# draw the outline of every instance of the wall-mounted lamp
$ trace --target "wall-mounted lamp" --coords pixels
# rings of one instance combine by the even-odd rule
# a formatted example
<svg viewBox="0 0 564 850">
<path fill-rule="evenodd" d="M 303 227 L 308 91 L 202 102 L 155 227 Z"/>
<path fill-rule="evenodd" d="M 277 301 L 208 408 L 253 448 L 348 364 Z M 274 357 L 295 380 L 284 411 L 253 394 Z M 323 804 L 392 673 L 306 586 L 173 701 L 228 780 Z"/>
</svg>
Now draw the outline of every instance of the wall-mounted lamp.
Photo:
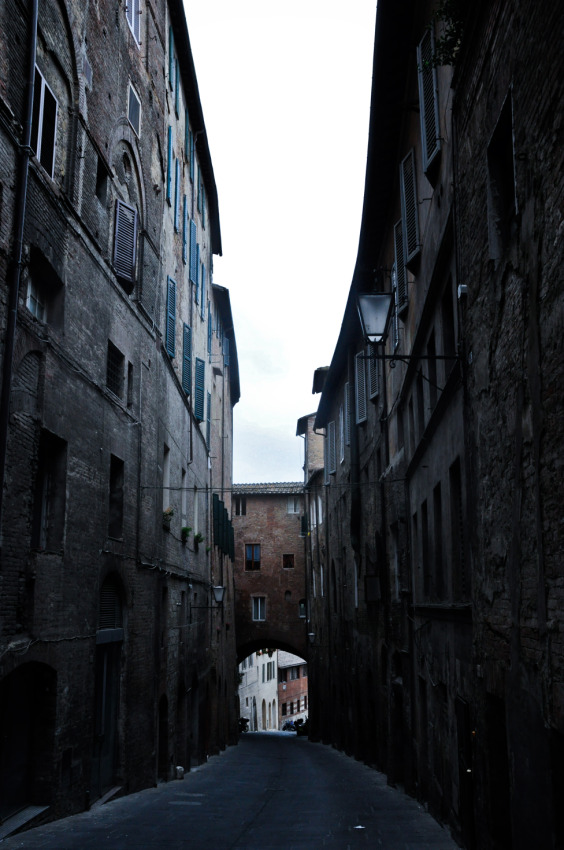
<svg viewBox="0 0 564 850">
<path fill-rule="evenodd" d="M 212 586 L 211 588 L 216 605 L 212 606 L 195 606 L 191 605 L 189 609 L 215 609 L 223 604 L 224 596 L 226 590 L 225 586 Z"/>
<path fill-rule="evenodd" d="M 368 294 L 357 294 L 357 305 L 363 336 L 366 342 L 374 346 L 385 343 L 387 336 L 392 313 L 393 293 L 379 292 Z M 389 360 L 393 368 L 395 361 L 409 362 L 411 360 L 459 360 L 458 354 L 449 355 L 411 355 L 379 353 L 375 351 L 368 359 Z"/>
</svg>

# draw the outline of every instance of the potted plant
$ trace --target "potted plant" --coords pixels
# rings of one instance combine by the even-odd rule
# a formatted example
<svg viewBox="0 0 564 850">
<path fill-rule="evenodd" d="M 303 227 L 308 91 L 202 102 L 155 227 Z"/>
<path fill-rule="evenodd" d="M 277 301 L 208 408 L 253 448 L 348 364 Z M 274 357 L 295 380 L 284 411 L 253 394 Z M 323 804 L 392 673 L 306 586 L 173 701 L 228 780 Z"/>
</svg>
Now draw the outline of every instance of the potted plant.
<svg viewBox="0 0 564 850">
<path fill-rule="evenodd" d="M 184 526 L 181 529 L 181 540 L 182 544 L 186 544 L 189 535 L 192 529 L 190 528 L 192 527 Z"/>
<path fill-rule="evenodd" d="M 199 545 L 204 540 L 203 535 L 199 532 L 197 532 L 194 536 L 194 545 L 195 551 L 198 551 Z"/>
<path fill-rule="evenodd" d="M 170 531 L 171 520 L 174 515 L 174 508 L 170 506 L 163 511 L 162 521 L 163 527 L 166 531 Z"/>
</svg>

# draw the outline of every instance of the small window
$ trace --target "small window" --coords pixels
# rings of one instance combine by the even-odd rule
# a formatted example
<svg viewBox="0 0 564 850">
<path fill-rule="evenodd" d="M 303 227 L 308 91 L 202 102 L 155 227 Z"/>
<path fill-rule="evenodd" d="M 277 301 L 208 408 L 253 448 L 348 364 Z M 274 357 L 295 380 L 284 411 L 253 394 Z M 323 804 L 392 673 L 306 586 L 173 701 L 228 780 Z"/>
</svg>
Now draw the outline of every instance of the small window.
<svg viewBox="0 0 564 850">
<path fill-rule="evenodd" d="M 339 458 L 341 465 L 345 459 L 345 428 L 344 409 L 343 405 L 340 405 L 339 410 Z"/>
<path fill-rule="evenodd" d="M 245 569 L 248 571 L 260 570 L 261 552 L 260 544 L 246 544 L 245 549 Z"/>
<path fill-rule="evenodd" d="M 364 350 L 355 355 L 355 374 L 356 408 L 356 423 L 359 424 L 367 420 L 366 391 L 366 376 L 365 359 Z"/>
<path fill-rule="evenodd" d="M 123 516 L 124 494 L 124 462 L 111 454 L 110 465 L 109 502 L 109 510 L 108 533 L 109 537 L 120 539 L 123 534 Z"/>
<path fill-rule="evenodd" d="M 234 496 L 235 508 L 235 516 L 242 516 L 246 515 L 246 496 Z"/>
<path fill-rule="evenodd" d="M 44 322 L 46 319 L 46 303 L 45 294 L 39 287 L 36 281 L 30 278 L 28 283 L 28 287 L 26 303 L 27 309 L 40 321 Z"/>
<path fill-rule="evenodd" d="M 287 703 L 282 703 L 281 710 L 282 716 L 286 716 L 287 714 Z"/>
<path fill-rule="evenodd" d="M 263 621 L 267 618 L 265 617 L 266 603 L 266 598 L 261 596 L 262 597 L 253 597 L 252 602 L 252 617 L 253 621 Z"/>
<path fill-rule="evenodd" d="M 140 134 L 141 102 L 132 85 L 130 83 L 129 88 L 128 119 L 138 138 Z"/>
<path fill-rule="evenodd" d="M 295 557 L 293 553 L 291 554 L 283 554 L 282 559 L 283 557 L 283 569 L 293 569 L 295 565 Z"/>
<path fill-rule="evenodd" d="M 327 438 L 328 442 L 328 469 L 330 475 L 336 473 L 337 462 L 336 461 L 336 425 L 335 421 L 330 421 L 328 424 L 328 434 Z"/>
<path fill-rule="evenodd" d="M 411 268 L 410 264 L 419 254 L 421 249 L 419 235 L 418 207 L 416 177 L 415 158 L 413 148 L 400 164 L 400 185 L 403 237 L 403 245 L 406 265 Z"/>
<path fill-rule="evenodd" d="M 301 599 L 300 601 L 299 599 L 299 617 L 301 618 L 305 618 L 306 616 L 306 601 L 305 599 Z"/>
<path fill-rule="evenodd" d="M 507 246 L 510 237 L 511 225 L 517 211 L 512 103 L 510 94 L 503 107 L 496 127 L 487 150 L 488 182 L 488 231 L 490 259 L 499 260 Z"/>
<path fill-rule="evenodd" d="M 67 442 L 46 431 L 42 431 L 39 443 L 32 532 L 32 547 L 50 550 L 60 550 L 63 545 L 65 523 L 66 493 Z"/>
<path fill-rule="evenodd" d="M 140 0 L 126 0 L 126 14 L 127 20 L 133 35 L 138 45 L 140 44 L 140 19 L 141 13 L 140 4 Z"/>
<path fill-rule="evenodd" d="M 49 176 L 53 178 L 55 155 L 58 103 L 53 93 L 40 72 L 36 67 L 35 72 L 34 95 L 31 140 L 31 146 L 38 160 Z"/>
<path fill-rule="evenodd" d="M 111 392 L 119 398 L 123 398 L 124 382 L 124 372 L 125 358 L 123 353 L 110 341 L 108 341 L 107 356 L 107 362 L 106 385 Z"/>
<path fill-rule="evenodd" d="M 291 514 L 301 514 L 301 496 L 297 495 L 290 495 L 288 498 L 288 505 L 287 512 Z"/>
</svg>

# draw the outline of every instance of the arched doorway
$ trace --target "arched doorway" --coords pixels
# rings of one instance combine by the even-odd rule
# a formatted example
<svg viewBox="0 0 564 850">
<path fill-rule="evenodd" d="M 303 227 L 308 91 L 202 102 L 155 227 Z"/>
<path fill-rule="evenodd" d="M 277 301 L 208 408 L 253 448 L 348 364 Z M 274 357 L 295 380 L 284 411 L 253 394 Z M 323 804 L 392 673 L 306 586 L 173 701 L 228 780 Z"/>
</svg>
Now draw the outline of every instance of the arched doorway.
<svg viewBox="0 0 564 850">
<path fill-rule="evenodd" d="M 54 733 L 56 722 L 56 672 L 47 665 L 33 662 L 24 664 L 12 672 L 0 684 L 0 821 L 30 804 L 47 804 L 51 802 L 50 796 L 54 781 L 49 766 L 54 764 L 53 751 Z"/>
</svg>

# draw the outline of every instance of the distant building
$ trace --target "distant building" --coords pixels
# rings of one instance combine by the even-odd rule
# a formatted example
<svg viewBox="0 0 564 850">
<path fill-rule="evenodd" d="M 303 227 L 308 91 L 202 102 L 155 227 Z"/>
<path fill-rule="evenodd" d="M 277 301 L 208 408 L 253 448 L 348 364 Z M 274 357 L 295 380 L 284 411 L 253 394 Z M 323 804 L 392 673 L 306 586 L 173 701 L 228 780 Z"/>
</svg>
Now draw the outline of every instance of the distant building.
<svg viewBox="0 0 564 850">
<path fill-rule="evenodd" d="M 252 653 L 239 664 L 240 685 L 239 690 L 240 716 L 249 720 L 248 731 L 265 731 L 278 728 L 278 692 L 277 651 L 265 649 Z"/>
<path fill-rule="evenodd" d="M 279 712 L 278 721 L 280 730 L 286 721 L 306 720 L 308 715 L 308 667 L 304 659 L 293 654 L 278 650 L 278 692 Z"/>
<path fill-rule="evenodd" d="M 306 635 L 306 603 L 304 562 L 305 556 L 304 505 L 303 486 L 300 482 L 233 485 L 232 504 L 232 520 L 234 529 L 237 651 L 240 660 L 256 650 L 266 646 L 279 648 L 305 655 Z"/>
</svg>

